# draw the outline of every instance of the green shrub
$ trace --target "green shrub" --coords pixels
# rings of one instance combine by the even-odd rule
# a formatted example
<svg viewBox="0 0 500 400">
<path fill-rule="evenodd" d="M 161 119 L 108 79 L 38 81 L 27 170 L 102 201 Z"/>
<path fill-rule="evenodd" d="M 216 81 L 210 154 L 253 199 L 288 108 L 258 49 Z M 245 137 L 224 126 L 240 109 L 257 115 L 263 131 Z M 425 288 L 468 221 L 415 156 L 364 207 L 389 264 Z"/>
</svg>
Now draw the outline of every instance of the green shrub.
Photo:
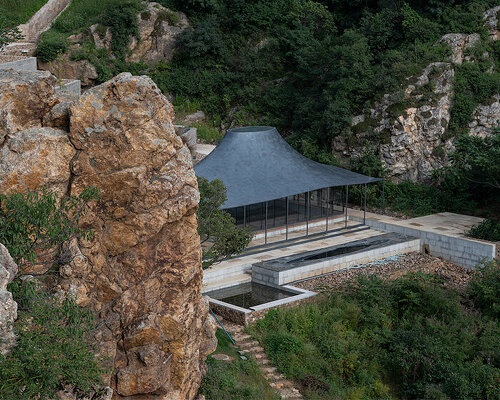
<svg viewBox="0 0 500 400">
<path fill-rule="evenodd" d="M 477 225 L 472 227 L 467 233 L 466 231 L 466 236 L 474 238 L 486 240 L 494 242 L 500 241 L 500 221 L 495 219 L 486 219 Z"/>
<path fill-rule="evenodd" d="M 493 260 L 477 267 L 477 271 L 471 282 L 469 291 L 472 298 L 477 307 L 487 314 L 499 320 L 500 320 L 500 262 L 497 260 Z"/>
<path fill-rule="evenodd" d="M 197 138 L 206 141 L 206 142 L 215 144 L 219 142 L 223 137 L 223 136 L 219 130 L 213 127 L 212 127 L 205 123 L 195 123 L 191 125 L 197 129 Z"/>
<path fill-rule="evenodd" d="M 100 375 L 106 372 L 101 366 L 102 360 L 95 356 L 96 350 L 93 346 L 91 333 L 94 327 L 93 317 L 91 312 L 78 306 L 71 297 L 57 298 L 33 282 L 22 282 L 18 278 L 8 286 L 18 304 L 18 318 L 15 323 L 16 344 L 8 355 L 0 355 L 0 398 L 14 400 L 55 398 L 55 393 L 68 385 L 74 387 L 76 391 L 87 393 L 102 384 Z"/>
<path fill-rule="evenodd" d="M 275 309 L 250 328 L 251 333 L 263 344 L 272 362 L 287 377 L 303 384 L 304 398 L 317 399 L 347 398 L 368 399 L 386 399 L 395 398 L 420 399 L 498 399 L 500 395 L 497 382 L 500 378 L 498 336 L 500 332 L 497 306 L 491 313 L 484 308 L 484 315 L 472 312 L 463 306 L 468 303 L 456 290 L 447 288 L 437 276 L 422 274 L 411 274 L 392 281 L 384 281 L 376 277 L 358 278 L 341 291 L 333 290 L 317 297 L 315 303 L 298 305 L 292 309 Z M 478 278 L 479 288 L 471 284 L 474 302 L 486 306 L 499 304 L 500 278 L 497 266 L 495 271 L 491 266 Z"/>
<path fill-rule="evenodd" d="M 205 244 L 203 248 L 203 268 L 208 268 L 209 266 L 233 255 L 241 253 L 249 244 L 253 236 L 247 228 L 241 228 L 237 226 L 234 218 L 227 212 L 219 208 L 226 200 L 226 189 L 222 182 L 217 179 L 210 181 L 201 177 L 197 177 L 200 194 L 200 200 L 197 214 L 198 218 L 198 231 L 202 245 Z"/>
<path fill-rule="evenodd" d="M 131 36 L 135 36 L 139 40 L 140 38 L 137 23 L 137 15 L 143 8 L 143 6 L 139 0 L 131 0 L 121 1 L 115 0 L 107 3 L 106 7 L 103 12 L 101 19 L 102 24 L 111 28 L 112 38 L 111 49 L 116 57 L 123 60 L 128 50 L 128 45 Z"/>
<path fill-rule="evenodd" d="M 68 43 L 67 43 L 65 35 L 63 35 L 53 31 L 48 31 L 43 33 L 40 41 L 37 47 L 36 54 L 42 61 L 47 62 L 54 60 L 60 53 L 64 53 L 68 48 Z"/>
<path fill-rule="evenodd" d="M 89 230 L 85 231 L 79 227 L 79 220 L 87 210 L 86 206 L 89 201 L 98 198 L 100 192 L 95 188 L 86 188 L 79 196 L 64 197 L 60 202 L 54 192 L 48 192 L 43 187 L 40 191 L 21 193 L 0 194 L 0 243 L 4 244 L 19 267 L 21 272 L 35 264 L 37 260 L 52 255 L 59 245 L 73 236 L 81 236 L 91 240 L 93 232 Z M 50 257 L 48 263 L 52 263 L 53 257 Z"/>
</svg>

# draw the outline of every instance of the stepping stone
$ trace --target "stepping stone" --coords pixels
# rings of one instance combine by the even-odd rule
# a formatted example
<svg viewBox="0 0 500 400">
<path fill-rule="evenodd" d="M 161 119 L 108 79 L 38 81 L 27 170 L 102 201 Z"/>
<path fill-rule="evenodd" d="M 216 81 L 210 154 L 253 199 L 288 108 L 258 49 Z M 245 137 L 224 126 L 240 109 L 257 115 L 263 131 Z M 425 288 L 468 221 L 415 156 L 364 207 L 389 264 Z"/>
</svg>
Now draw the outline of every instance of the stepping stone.
<svg viewBox="0 0 500 400">
<path fill-rule="evenodd" d="M 238 352 L 241 356 L 242 355 L 246 354 L 246 351 L 239 350 Z"/>
<path fill-rule="evenodd" d="M 239 333 L 234 335 L 235 340 L 240 341 L 246 340 L 251 338 L 251 336 L 247 334 L 243 334 Z"/>
<path fill-rule="evenodd" d="M 231 359 L 231 357 L 225 354 L 221 353 L 216 353 L 218 354 L 213 354 L 211 355 L 214 359 L 222 361 L 230 361 Z"/>
</svg>

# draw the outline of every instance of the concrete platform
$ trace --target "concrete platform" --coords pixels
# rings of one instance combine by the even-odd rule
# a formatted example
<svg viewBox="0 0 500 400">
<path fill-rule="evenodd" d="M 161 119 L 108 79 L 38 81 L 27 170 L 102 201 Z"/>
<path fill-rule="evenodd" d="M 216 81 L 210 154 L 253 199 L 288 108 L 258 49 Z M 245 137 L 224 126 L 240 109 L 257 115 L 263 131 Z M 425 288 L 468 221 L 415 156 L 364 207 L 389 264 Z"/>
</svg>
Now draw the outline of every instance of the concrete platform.
<svg viewBox="0 0 500 400">
<path fill-rule="evenodd" d="M 496 243 L 466 237 L 464 233 L 473 226 L 481 222 L 482 218 L 452 213 L 444 212 L 421 217 L 403 220 L 388 216 L 366 212 L 366 224 L 372 228 L 386 232 L 394 232 L 417 237 L 421 239 L 425 250 L 432 255 L 444 258 L 462 266 L 473 268 L 482 262 L 496 258 Z M 348 214 L 352 220 L 362 221 L 362 211 L 358 210 L 348 209 Z"/>
</svg>

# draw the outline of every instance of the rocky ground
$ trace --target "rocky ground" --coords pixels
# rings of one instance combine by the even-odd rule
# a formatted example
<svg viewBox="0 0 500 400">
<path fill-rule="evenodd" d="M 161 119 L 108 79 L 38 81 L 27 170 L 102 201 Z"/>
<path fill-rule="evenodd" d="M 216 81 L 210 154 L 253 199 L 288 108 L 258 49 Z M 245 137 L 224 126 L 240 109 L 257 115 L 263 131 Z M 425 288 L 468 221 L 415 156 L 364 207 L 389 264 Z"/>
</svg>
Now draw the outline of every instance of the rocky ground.
<svg viewBox="0 0 500 400">
<path fill-rule="evenodd" d="M 461 288 L 466 286 L 473 275 L 474 270 L 462 267 L 436 257 L 416 252 L 398 256 L 343 270 L 327 275 L 291 284 L 301 288 L 318 292 L 341 287 L 359 276 L 366 276 L 374 274 L 384 279 L 395 279 L 411 272 L 419 272 L 436 274 L 443 280 L 443 284 L 450 287 Z"/>
</svg>

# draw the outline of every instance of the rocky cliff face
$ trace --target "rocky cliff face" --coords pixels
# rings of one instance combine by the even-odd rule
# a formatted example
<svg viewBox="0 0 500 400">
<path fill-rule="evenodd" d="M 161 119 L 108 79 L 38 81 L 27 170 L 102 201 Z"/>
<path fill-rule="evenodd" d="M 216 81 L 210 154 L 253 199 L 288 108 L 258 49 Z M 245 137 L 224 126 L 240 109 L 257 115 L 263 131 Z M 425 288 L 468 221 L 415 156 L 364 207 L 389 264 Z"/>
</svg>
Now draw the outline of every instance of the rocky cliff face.
<svg viewBox="0 0 500 400">
<path fill-rule="evenodd" d="M 454 93 L 453 80 L 455 73 L 455 66 L 470 60 L 465 51 L 476 44 L 480 39 L 479 34 L 447 34 L 441 38 L 440 42 L 449 45 L 452 51 L 448 62 L 433 63 L 427 66 L 419 77 L 412 78 L 402 92 L 387 94 L 371 108 L 362 114 L 353 118 L 352 129 L 353 138 L 349 140 L 343 137 L 336 137 L 333 143 L 334 151 L 343 158 L 360 156 L 365 149 L 359 147 L 359 143 L 369 142 L 380 143 L 376 145 L 376 151 L 379 155 L 391 178 L 396 181 L 426 182 L 431 176 L 433 170 L 441 167 L 447 163 L 446 155 L 453 147 L 453 140 L 445 134 L 450 120 L 450 110 L 453 104 Z M 474 111 L 469 134 L 486 136 L 491 128 L 500 124 L 500 94 L 493 97 L 488 104 L 479 104 Z M 485 15 L 485 24 L 490 32 L 490 38 L 495 40 L 499 38 L 497 26 L 497 15 L 500 10 L 500 6 L 488 11 Z"/>
<path fill-rule="evenodd" d="M 145 9 L 137 15 L 138 38 L 131 36 L 128 45 L 125 61 L 132 63 L 141 62 L 148 64 L 153 64 L 161 61 L 168 62 L 173 57 L 177 36 L 189 26 L 188 19 L 184 13 L 170 10 L 157 3 L 151 2 L 144 2 Z M 87 32 L 69 37 L 71 44 L 69 52 L 62 56 L 64 61 L 59 63 L 50 62 L 46 63 L 39 60 L 39 68 L 59 74 L 63 78 L 80 80 L 84 88 L 94 86 L 98 78 L 98 73 L 95 67 L 87 60 L 71 60 L 70 53 L 79 50 L 82 42 L 89 40 L 94 43 L 97 49 L 106 49 L 111 59 L 115 56 L 111 52 L 111 45 L 113 38 L 110 28 L 95 24 L 90 27 Z"/>
<path fill-rule="evenodd" d="M 113 372 L 108 376 L 109 384 L 114 390 L 113 398 L 148 399 L 193 399 L 197 391 L 204 367 L 204 359 L 216 346 L 215 327 L 208 313 L 208 305 L 201 295 L 202 276 L 200 247 L 195 212 L 200 199 L 189 150 L 175 132 L 173 125 L 173 107 L 148 77 L 133 77 L 126 72 L 88 91 L 74 105 L 68 104 L 56 112 L 52 111 L 62 102 L 53 94 L 54 78 L 47 72 L 39 73 L 0 71 L 0 84 L 17 86 L 29 80 L 33 89 L 46 85 L 37 95 L 41 99 L 50 99 L 34 110 L 22 105 L 33 96 L 14 91 L 8 96 L 0 96 L 0 109 L 14 110 L 3 114 L 0 125 L 4 127 L 4 138 L 0 145 L 0 183 L 3 190 L 28 190 L 44 184 L 62 195 L 77 194 L 87 186 L 97 186 L 101 191 L 101 199 L 90 205 L 90 211 L 82 224 L 95 230 L 95 239 L 92 243 L 81 240 L 65 244 L 62 250 L 71 262 L 60 267 L 60 277 L 54 289 L 75 293 L 79 305 L 92 307 L 99 321 L 95 337 Z M 69 122 L 69 132 L 54 128 L 54 115 L 65 114 Z M 30 115 L 16 115 L 21 110 Z"/>
<path fill-rule="evenodd" d="M 17 272 L 18 268 L 5 247 L 0 243 L 0 354 L 4 354 L 8 353 L 10 348 L 15 344 L 15 337 L 13 329 L 13 323 L 17 317 L 17 304 L 13 299 L 12 294 L 7 289 L 7 284 L 13 280 Z"/>
</svg>

